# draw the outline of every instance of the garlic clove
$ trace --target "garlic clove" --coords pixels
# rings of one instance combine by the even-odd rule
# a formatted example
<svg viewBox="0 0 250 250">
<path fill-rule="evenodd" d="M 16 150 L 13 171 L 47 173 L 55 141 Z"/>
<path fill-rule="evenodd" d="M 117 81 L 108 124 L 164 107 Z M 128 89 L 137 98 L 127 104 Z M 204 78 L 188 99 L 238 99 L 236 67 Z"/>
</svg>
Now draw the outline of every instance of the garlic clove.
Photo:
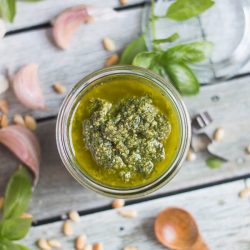
<svg viewBox="0 0 250 250">
<path fill-rule="evenodd" d="M 0 74 L 0 94 L 2 94 L 7 91 L 9 87 L 9 83 L 6 77 L 5 76 Z"/>
<path fill-rule="evenodd" d="M 4 145 L 18 157 L 32 172 L 34 176 L 34 183 L 36 184 L 38 180 L 39 175 L 40 153 L 40 146 L 37 138 L 34 133 L 33 133 L 28 129 L 22 126 L 18 125 L 12 125 L 5 128 L 0 129 L 0 142 Z"/>
<path fill-rule="evenodd" d="M 88 21 L 89 18 L 87 10 L 87 7 L 83 5 L 73 7 L 65 10 L 57 17 L 53 20 L 53 32 L 52 30 L 54 40 L 57 46 L 61 48 L 61 49 L 65 49 L 68 47 L 74 33 L 80 25 Z"/>
<path fill-rule="evenodd" d="M 41 89 L 38 77 L 38 65 L 34 64 L 29 64 L 24 66 L 16 73 L 16 74 L 13 78 L 13 88 L 16 96 L 22 104 L 28 108 L 36 110 L 43 110 L 46 108 L 45 103 L 44 97 Z"/>
</svg>

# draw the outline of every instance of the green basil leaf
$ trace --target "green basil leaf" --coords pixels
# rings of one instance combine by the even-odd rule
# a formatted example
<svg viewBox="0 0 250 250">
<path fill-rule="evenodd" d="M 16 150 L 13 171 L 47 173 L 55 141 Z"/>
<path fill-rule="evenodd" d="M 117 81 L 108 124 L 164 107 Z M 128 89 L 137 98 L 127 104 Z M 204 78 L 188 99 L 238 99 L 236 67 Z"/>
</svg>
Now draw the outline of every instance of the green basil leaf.
<svg viewBox="0 0 250 250">
<path fill-rule="evenodd" d="M 211 54 L 213 48 L 213 44 L 210 42 L 206 41 L 202 41 L 200 42 L 194 42 L 186 44 L 177 45 L 167 50 L 164 54 L 163 59 L 169 62 L 175 62 L 179 63 L 180 62 L 189 64 L 196 63 L 206 60 Z"/>
<path fill-rule="evenodd" d="M 210 0 L 177 0 L 172 4 L 171 4 L 167 11 L 166 16 L 171 19 L 178 21 L 183 21 L 199 15 L 214 5 L 214 1 Z"/>
<path fill-rule="evenodd" d="M 25 237 L 27 234 L 31 226 L 32 220 L 31 218 L 21 219 L 23 218 L 15 218 L 13 219 L 9 219 L 3 220 L 0 224 L 0 237 L 3 238 L 10 240 L 19 240 Z"/>
<path fill-rule="evenodd" d="M 169 78 L 172 82 L 174 86 L 178 89 L 181 94 L 186 95 L 193 95 L 198 94 L 200 86 L 200 85 L 196 77 L 192 71 L 189 67 L 182 63 L 178 63 L 180 64 L 167 64 L 165 65 L 165 69 L 167 73 Z"/>
<path fill-rule="evenodd" d="M 18 250 L 29 250 L 31 249 L 27 247 L 19 244 L 16 244 L 16 247 L 18 247 Z"/>
<path fill-rule="evenodd" d="M 12 22 L 13 22 L 16 12 L 16 0 L 0 0 L 0 16 L 7 21 Z"/>
<path fill-rule="evenodd" d="M 146 68 L 150 68 L 151 65 L 156 55 L 156 53 L 154 52 L 142 52 L 138 54 L 137 54 L 132 63 L 135 66 Z"/>
<path fill-rule="evenodd" d="M 20 215 L 26 211 L 28 207 L 31 198 L 32 192 L 32 186 L 28 171 L 25 167 L 20 167 L 22 168 L 18 169 L 10 179 L 8 183 L 7 188 L 5 194 L 5 199 L 3 213 L 4 218 L 7 219 L 20 217 Z"/>
<path fill-rule="evenodd" d="M 157 39 L 153 40 L 153 43 L 157 45 L 163 43 L 171 43 L 175 41 L 180 38 L 180 35 L 177 33 L 175 33 L 170 36 L 164 39 Z"/>
<path fill-rule="evenodd" d="M 10 241 L 9 241 L 5 239 L 0 239 L 0 250 L 21 250 L 18 246 Z"/>
<path fill-rule="evenodd" d="M 147 49 L 145 41 L 144 35 L 142 35 L 135 39 L 130 43 L 128 45 L 125 49 L 122 54 L 121 59 L 119 63 L 127 65 L 132 64 L 133 60 L 138 53 L 142 52 L 147 51 Z"/>
<path fill-rule="evenodd" d="M 223 159 L 222 161 L 221 159 L 217 157 L 212 156 L 210 157 L 206 160 L 207 165 L 211 168 L 214 169 L 220 168 L 223 163 Z"/>
</svg>

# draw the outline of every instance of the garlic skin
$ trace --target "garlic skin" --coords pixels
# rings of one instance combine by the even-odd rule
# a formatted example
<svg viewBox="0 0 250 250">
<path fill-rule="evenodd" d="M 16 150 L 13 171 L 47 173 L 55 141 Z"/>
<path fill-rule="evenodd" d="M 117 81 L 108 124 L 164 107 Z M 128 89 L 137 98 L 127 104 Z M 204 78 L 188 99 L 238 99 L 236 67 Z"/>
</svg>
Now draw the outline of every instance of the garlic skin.
<svg viewBox="0 0 250 250">
<path fill-rule="evenodd" d="M 74 34 L 81 24 L 88 22 L 89 17 L 87 9 L 87 7 L 83 5 L 79 5 L 81 6 L 78 6 L 67 9 L 60 14 L 53 20 L 52 25 L 53 23 L 53 28 L 52 32 L 54 40 L 57 46 L 62 49 L 67 49 Z"/>
<path fill-rule="evenodd" d="M 1 19 L 0 20 L 0 39 L 1 39 L 5 36 L 6 32 L 6 29 L 4 21 Z"/>
<path fill-rule="evenodd" d="M 38 65 L 36 64 L 27 64 L 19 69 L 19 70 L 15 75 L 13 78 L 13 89 L 16 96 L 21 103 L 26 107 L 35 110 L 44 110 L 46 107 L 44 97 L 41 89 L 40 84 L 38 77 Z"/>
<path fill-rule="evenodd" d="M 37 138 L 34 133 L 31 132 L 31 131 L 24 127 L 19 125 L 12 125 L 5 128 L 0 129 L 0 143 L 1 143 L 5 146 L 23 162 L 32 172 L 34 176 L 34 184 L 36 184 L 38 180 L 39 175 L 40 155 L 40 146 Z"/>
<path fill-rule="evenodd" d="M 0 94 L 2 94 L 7 91 L 9 87 L 9 83 L 7 79 L 4 75 L 0 74 Z"/>
</svg>

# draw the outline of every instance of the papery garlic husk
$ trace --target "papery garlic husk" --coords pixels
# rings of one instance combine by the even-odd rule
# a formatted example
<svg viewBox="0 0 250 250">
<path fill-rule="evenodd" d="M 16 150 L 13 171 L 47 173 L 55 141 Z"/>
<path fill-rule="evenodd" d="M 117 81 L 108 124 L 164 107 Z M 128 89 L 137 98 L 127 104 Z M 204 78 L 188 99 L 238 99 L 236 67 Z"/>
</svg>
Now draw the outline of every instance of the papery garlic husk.
<svg viewBox="0 0 250 250">
<path fill-rule="evenodd" d="M 0 39 L 1 39 L 5 36 L 6 32 L 6 29 L 4 21 L 1 19 L 0 20 Z"/>
<path fill-rule="evenodd" d="M 66 49 L 69 45 L 74 33 L 78 29 L 80 25 L 88 21 L 89 15 L 88 17 L 87 7 L 83 5 L 79 5 L 81 6 L 78 6 L 67 9 L 60 14 L 53 20 L 52 25 L 53 23 L 53 28 L 52 32 L 54 40 L 57 46 L 61 48 L 62 49 Z"/>
<path fill-rule="evenodd" d="M 0 74 L 0 94 L 2 94 L 8 90 L 9 86 L 9 82 L 8 80 L 4 75 Z"/>
<path fill-rule="evenodd" d="M 40 146 L 37 138 L 35 134 L 28 129 L 22 126 L 18 125 L 12 125 L 5 128 L 0 129 L 0 143 L 1 143 L 7 147 L 10 151 L 16 155 L 19 160 L 25 164 L 32 172 L 34 176 L 34 183 L 36 184 L 38 180 L 39 176 L 40 155 L 41 149 L 40 151 Z"/>
<path fill-rule="evenodd" d="M 16 96 L 21 103 L 28 108 L 35 110 L 43 110 L 46 108 L 45 103 L 44 97 L 41 89 L 40 84 L 38 77 L 38 65 L 36 64 L 27 64 L 19 69 L 19 70 L 15 75 L 13 78 L 13 89 L 15 93 Z"/>
</svg>

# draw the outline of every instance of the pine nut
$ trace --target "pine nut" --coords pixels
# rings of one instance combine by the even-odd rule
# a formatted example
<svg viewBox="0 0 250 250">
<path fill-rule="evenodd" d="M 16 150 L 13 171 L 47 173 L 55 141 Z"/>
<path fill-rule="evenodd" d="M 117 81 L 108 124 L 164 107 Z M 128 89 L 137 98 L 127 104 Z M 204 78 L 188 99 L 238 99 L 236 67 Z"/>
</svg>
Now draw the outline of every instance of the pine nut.
<svg viewBox="0 0 250 250">
<path fill-rule="evenodd" d="M 250 197 L 250 188 L 244 188 L 246 189 L 241 190 L 239 194 L 240 198 L 246 198 Z"/>
<path fill-rule="evenodd" d="M 125 200 L 121 199 L 115 199 L 112 203 L 112 208 L 120 208 L 124 206 L 125 204 Z"/>
<path fill-rule="evenodd" d="M 222 140 L 223 136 L 224 138 L 225 130 L 221 127 L 219 128 L 217 128 L 214 133 L 213 137 L 215 141 L 219 141 Z"/>
<path fill-rule="evenodd" d="M 0 118 L 0 127 L 4 128 L 7 127 L 8 127 L 9 123 L 9 122 L 8 118 L 6 114 L 3 114 Z"/>
<path fill-rule="evenodd" d="M 9 110 L 9 106 L 7 101 L 5 100 L 0 100 L 0 111 L 1 109 L 2 113 L 7 114 Z"/>
<path fill-rule="evenodd" d="M 116 54 L 114 54 L 112 55 L 106 59 L 105 66 L 111 66 L 118 63 L 119 59 L 119 56 Z"/>
<path fill-rule="evenodd" d="M 18 125 L 25 126 L 25 123 L 23 117 L 19 114 L 15 114 L 13 118 L 13 120 L 14 124 Z"/>
<path fill-rule="evenodd" d="M 54 91 L 58 93 L 59 94 L 64 94 L 67 90 L 65 86 L 58 82 L 57 84 L 56 82 L 53 86 Z"/>
<path fill-rule="evenodd" d="M 73 235 L 73 229 L 70 221 L 68 220 L 64 222 L 63 229 L 63 233 L 66 235 L 64 236 L 69 236 Z"/>
<path fill-rule="evenodd" d="M 128 2 L 128 0 L 120 0 L 120 4 L 123 6 L 127 4 Z"/>
<path fill-rule="evenodd" d="M 76 250 L 82 250 L 86 244 L 87 243 L 87 239 L 86 235 L 82 234 L 83 235 L 80 235 L 76 238 L 75 245 Z"/>
<path fill-rule="evenodd" d="M 32 130 L 36 130 L 37 126 L 37 125 L 36 121 L 33 116 L 27 115 L 25 115 L 24 119 L 25 125 L 28 129 Z"/>
<path fill-rule="evenodd" d="M 57 249 L 62 247 L 61 243 L 57 240 L 55 239 L 50 239 L 52 240 L 48 240 L 48 243 L 50 247 L 55 248 Z"/>
<path fill-rule="evenodd" d="M 122 209 L 124 210 L 119 210 L 118 212 L 121 216 L 129 218 L 134 218 L 138 216 L 138 214 L 136 210 L 130 210 L 126 209 L 128 210 Z"/>
<path fill-rule="evenodd" d="M 92 245 L 88 245 L 90 244 L 86 245 L 83 249 L 84 250 L 93 250 L 93 249 Z"/>
<path fill-rule="evenodd" d="M 77 211 L 73 211 L 73 210 L 69 212 L 69 217 L 72 221 L 77 222 L 81 221 L 80 220 L 80 217 Z"/>
<path fill-rule="evenodd" d="M 50 250 L 51 248 L 48 243 L 47 240 L 43 239 L 39 239 L 37 243 L 38 247 L 42 250 Z"/>
<path fill-rule="evenodd" d="M 245 148 L 246 153 L 250 154 L 250 145 Z"/>
<path fill-rule="evenodd" d="M 109 38 L 110 37 L 105 37 L 103 40 L 103 44 L 104 48 L 108 51 L 114 51 L 116 48 L 114 41 Z"/>
<path fill-rule="evenodd" d="M 139 250 L 139 248 L 132 246 L 128 246 L 123 249 L 125 250 Z"/>
<path fill-rule="evenodd" d="M 30 214 L 28 213 L 23 213 L 20 217 L 20 218 L 25 219 L 31 219 L 34 217 Z"/>
<path fill-rule="evenodd" d="M 103 248 L 103 244 L 98 242 L 93 245 L 93 250 L 102 250 Z"/>
<path fill-rule="evenodd" d="M 196 158 L 196 154 L 192 151 L 194 150 L 189 149 L 188 153 L 187 154 L 186 160 L 189 161 L 194 161 Z"/>
</svg>

